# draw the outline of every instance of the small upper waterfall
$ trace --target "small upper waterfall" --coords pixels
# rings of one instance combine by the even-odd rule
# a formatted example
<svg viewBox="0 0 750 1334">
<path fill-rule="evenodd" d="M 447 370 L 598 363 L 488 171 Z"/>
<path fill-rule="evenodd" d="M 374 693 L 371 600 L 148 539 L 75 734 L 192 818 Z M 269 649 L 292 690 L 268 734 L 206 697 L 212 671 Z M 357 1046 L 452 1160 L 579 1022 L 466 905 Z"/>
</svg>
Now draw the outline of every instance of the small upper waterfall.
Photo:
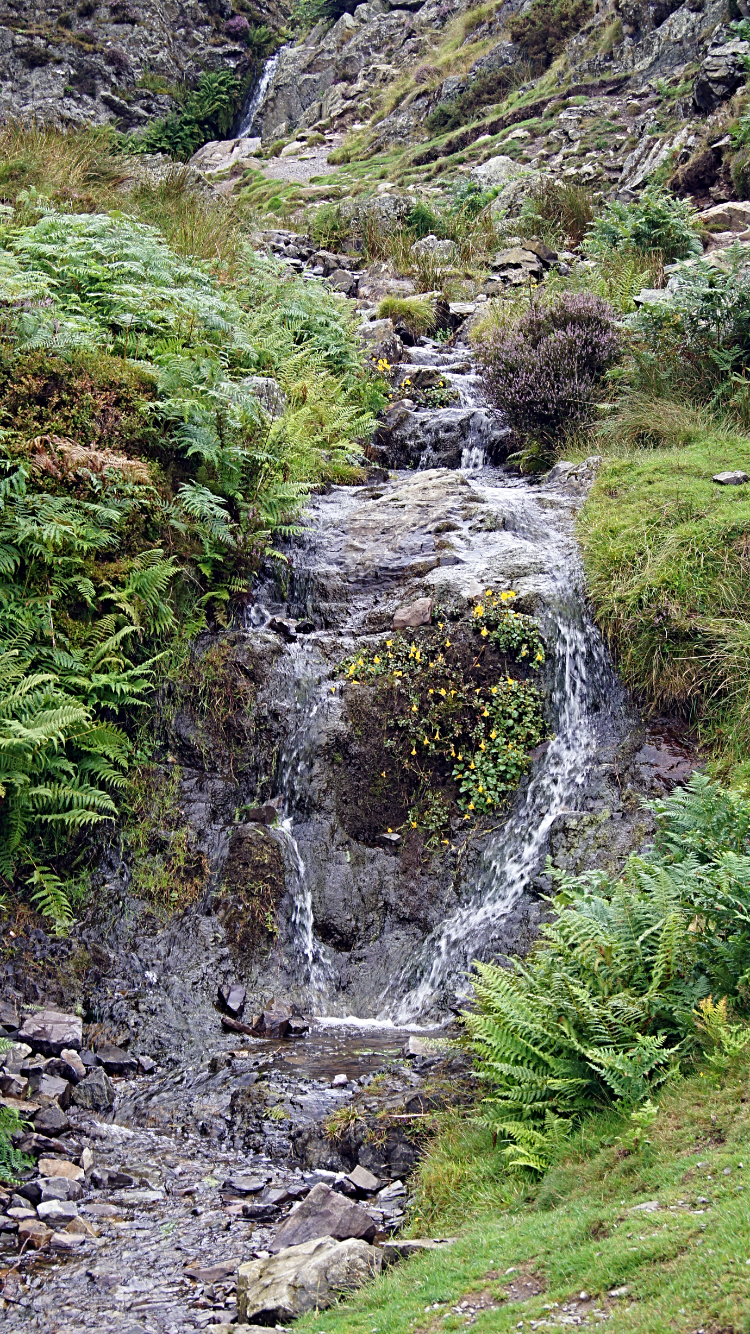
<svg viewBox="0 0 750 1334">
<path fill-rule="evenodd" d="M 280 52 L 276 52 L 266 60 L 259 79 L 254 88 L 244 111 L 236 137 L 241 138 L 251 136 L 255 119 L 264 101 L 275 74 L 279 62 Z"/>
</svg>

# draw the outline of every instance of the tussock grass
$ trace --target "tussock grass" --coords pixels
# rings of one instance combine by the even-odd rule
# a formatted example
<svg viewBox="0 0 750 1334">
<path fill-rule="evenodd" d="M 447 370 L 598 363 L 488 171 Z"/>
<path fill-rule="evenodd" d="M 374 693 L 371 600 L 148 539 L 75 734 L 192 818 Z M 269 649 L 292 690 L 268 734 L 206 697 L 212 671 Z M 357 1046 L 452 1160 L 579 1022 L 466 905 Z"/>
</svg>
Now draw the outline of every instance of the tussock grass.
<svg viewBox="0 0 750 1334">
<path fill-rule="evenodd" d="M 172 248 L 182 256 L 218 262 L 233 275 L 238 261 L 248 242 L 250 229 L 241 205 L 197 190 L 188 168 L 176 165 L 160 183 L 142 179 L 129 194 L 125 205 L 139 220 L 158 227 Z"/>
<path fill-rule="evenodd" d="M 87 211 L 112 200 L 111 191 L 128 177 L 128 159 L 113 153 L 114 136 L 110 130 L 93 129 L 83 133 L 57 129 L 37 124 L 23 125 L 11 121 L 0 129 L 0 199 L 14 205 L 20 192 L 32 189 L 59 203 L 65 203 L 76 211 Z"/>
<path fill-rule="evenodd" d="M 671 402 L 629 396 L 608 420 L 601 434 L 624 455 L 606 460 L 578 523 L 589 587 L 599 623 L 614 651 L 619 671 L 633 691 L 658 708 L 676 710 L 695 722 L 703 739 L 715 749 L 720 768 L 746 761 L 750 733 L 750 487 L 720 487 L 711 481 L 713 474 L 726 470 L 750 471 L 750 440 L 710 420 L 704 411 Z M 634 451 L 645 439 L 661 447 Z"/>
<path fill-rule="evenodd" d="M 434 327 L 435 317 L 435 307 L 433 302 L 423 297 L 401 298 L 390 296 L 383 299 L 378 308 L 378 318 L 390 318 L 396 323 L 404 323 L 413 335 L 418 336 L 426 334 Z"/>
</svg>

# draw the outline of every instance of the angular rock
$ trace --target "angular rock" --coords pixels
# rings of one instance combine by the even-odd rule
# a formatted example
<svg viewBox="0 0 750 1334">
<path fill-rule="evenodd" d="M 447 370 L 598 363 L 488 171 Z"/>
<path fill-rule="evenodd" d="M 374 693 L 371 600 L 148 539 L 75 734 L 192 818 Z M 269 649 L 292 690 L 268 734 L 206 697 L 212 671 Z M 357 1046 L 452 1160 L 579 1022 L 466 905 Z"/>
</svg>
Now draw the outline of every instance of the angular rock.
<svg viewBox="0 0 750 1334">
<path fill-rule="evenodd" d="M 41 1185 L 42 1198 L 41 1203 L 51 1200 L 66 1201 L 77 1201 L 83 1198 L 83 1189 L 79 1182 L 61 1177 L 42 1178 Z"/>
<path fill-rule="evenodd" d="M 183 1272 L 188 1276 L 203 1284 L 212 1284 L 221 1281 L 234 1274 L 241 1263 L 242 1259 L 238 1258 L 207 1266 L 193 1265 L 186 1266 Z"/>
<path fill-rule="evenodd" d="M 542 265 L 539 257 L 532 250 L 516 246 L 498 252 L 493 256 L 492 263 L 493 270 L 499 270 L 521 268 L 536 275 L 540 275 L 542 271 Z"/>
<path fill-rule="evenodd" d="M 67 1048 L 59 1057 L 50 1058 L 45 1068 L 45 1074 L 62 1079 L 73 1085 L 85 1077 L 86 1069 L 80 1059 L 80 1055 Z"/>
<path fill-rule="evenodd" d="M 291 1320 L 309 1310 L 324 1309 L 333 1304 L 338 1294 L 357 1288 L 374 1277 L 382 1267 L 382 1256 L 377 1249 L 360 1240 L 352 1239 L 339 1242 L 330 1237 L 322 1237 L 284 1250 L 268 1259 L 255 1260 L 240 1266 L 237 1273 L 237 1306 L 240 1325 L 260 1320 L 264 1325 Z"/>
<path fill-rule="evenodd" d="M 9 1233 L 14 1233 L 18 1230 L 19 1224 L 17 1220 L 7 1215 L 0 1215 L 0 1232 Z"/>
<path fill-rule="evenodd" d="M 26 1243 L 27 1248 L 38 1250 L 44 1249 L 48 1244 L 53 1231 L 40 1220 L 30 1219 L 19 1222 L 18 1231 L 18 1239 L 21 1244 Z"/>
<path fill-rule="evenodd" d="M 141 1055 L 137 1057 L 139 1070 L 142 1074 L 147 1075 L 152 1074 L 156 1069 L 156 1062 L 150 1057 L 145 1055 Z"/>
<path fill-rule="evenodd" d="M 442 1248 L 454 1244 L 455 1238 L 435 1239 L 412 1238 L 404 1239 L 399 1239 L 384 1243 L 382 1247 L 383 1265 L 390 1265 L 417 1254 Z"/>
<path fill-rule="evenodd" d="M 244 1009 L 246 998 L 246 988 L 238 983 L 220 985 L 218 989 L 218 1001 L 231 1015 L 237 1018 L 241 1016 Z M 275 808 L 272 808 L 276 816 Z"/>
<path fill-rule="evenodd" d="M 70 1129 L 70 1122 L 65 1113 L 57 1103 L 41 1108 L 32 1116 L 34 1127 L 37 1132 L 44 1135 L 56 1136 Z"/>
<path fill-rule="evenodd" d="M 52 1199 L 47 1201 L 43 1200 L 37 1207 L 37 1213 L 39 1218 L 46 1223 L 53 1226 L 64 1225 L 78 1214 L 77 1206 L 74 1201 Z"/>
<path fill-rule="evenodd" d="M 723 231 L 734 232 L 744 232 L 750 225 L 750 201 L 737 201 L 733 200 L 722 204 L 718 204 L 698 214 L 700 221 L 713 230 L 717 228 Z"/>
<path fill-rule="evenodd" d="M 71 1094 L 71 1086 L 69 1082 L 54 1075 L 49 1074 L 46 1070 L 33 1072 L 29 1079 L 30 1090 L 35 1095 L 55 1101 L 63 1110 L 69 1106 Z"/>
<path fill-rule="evenodd" d="M 33 1132 L 23 1136 L 16 1146 L 23 1153 L 37 1157 L 41 1155 L 51 1153 L 69 1156 L 71 1152 L 71 1146 L 60 1139 Z"/>
<path fill-rule="evenodd" d="M 97 1045 L 96 1054 L 107 1075 L 131 1077 L 137 1073 L 137 1060 L 122 1049 L 112 1044 L 104 1044 Z"/>
<path fill-rule="evenodd" d="M 256 1194 L 262 1191 L 266 1184 L 266 1177 L 253 1177 L 241 1175 L 236 1175 L 227 1179 L 223 1184 L 222 1189 L 240 1196 Z"/>
<path fill-rule="evenodd" d="M 407 628 L 413 628 L 431 623 L 434 602 L 433 598 L 421 598 L 403 608 L 398 609 L 393 617 L 392 627 L 395 631 Z"/>
<path fill-rule="evenodd" d="M 349 271 L 344 269 L 337 269 L 327 278 L 328 283 L 334 290 L 342 293 L 346 296 L 356 296 L 358 281 L 357 276 Z"/>
<path fill-rule="evenodd" d="M 63 1231 L 57 1231 L 53 1232 L 49 1239 L 50 1248 L 56 1250 L 65 1252 L 75 1250 L 87 1240 L 86 1234 L 80 1234 L 70 1233 L 67 1230 Z"/>
<path fill-rule="evenodd" d="M 76 1015 L 50 1010 L 45 1010 L 29 1017 L 25 1020 L 18 1033 L 19 1041 L 28 1044 L 33 1051 L 48 1056 L 60 1056 L 64 1048 L 80 1050 L 82 1043 L 82 1019 Z"/>
<path fill-rule="evenodd" d="M 293 1015 L 288 1021 L 287 1037 L 300 1037 L 309 1032 L 310 1026 L 308 1021 L 303 1016 Z"/>
<path fill-rule="evenodd" d="M 38 1162 L 39 1174 L 44 1177 L 58 1177 L 77 1182 L 82 1182 L 85 1177 L 84 1169 L 75 1163 L 55 1158 L 49 1158 L 41 1157 Z"/>
<path fill-rule="evenodd" d="M 716 484 L 724 486 L 729 485 L 735 486 L 738 485 L 743 485 L 750 482 L 750 475 L 742 471 L 726 471 L 715 474 L 711 480 Z"/>
<path fill-rule="evenodd" d="M 360 1165 L 357 1165 L 348 1176 L 348 1180 L 359 1190 L 365 1193 L 373 1193 L 379 1189 L 381 1182 L 376 1176 Z"/>
<path fill-rule="evenodd" d="M 300 1245 L 308 1241 L 323 1237 L 331 1237 L 340 1241 L 351 1238 L 373 1241 L 376 1231 L 376 1224 L 367 1212 L 321 1182 L 313 1188 L 307 1197 L 279 1227 L 269 1247 L 272 1255 L 285 1248 Z"/>
<path fill-rule="evenodd" d="M 693 90 L 693 101 L 700 112 L 709 112 L 732 95 L 747 80 L 747 58 L 750 53 L 750 42 L 738 40 L 726 42 L 722 40 L 725 30 L 719 28 L 717 38 L 710 47 L 702 62 L 695 80 Z"/>
<path fill-rule="evenodd" d="M 114 1089 L 108 1075 L 100 1065 L 91 1070 L 87 1077 L 74 1088 L 72 1094 L 72 1099 L 75 1104 L 83 1109 L 95 1111 L 109 1110 L 114 1104 Z"/>
</svg>

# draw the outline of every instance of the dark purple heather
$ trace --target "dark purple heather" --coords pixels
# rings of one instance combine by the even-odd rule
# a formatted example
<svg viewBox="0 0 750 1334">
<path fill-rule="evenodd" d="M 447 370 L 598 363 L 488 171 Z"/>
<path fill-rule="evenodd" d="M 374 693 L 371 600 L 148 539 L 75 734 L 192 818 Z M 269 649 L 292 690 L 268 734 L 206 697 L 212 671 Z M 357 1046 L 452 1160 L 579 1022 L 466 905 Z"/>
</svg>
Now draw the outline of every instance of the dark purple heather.
<svg viewBox="0 0 750 1334">
<path fill-rule="evenodd" d="M 483 370 L 486 393 L 492 404 L 501 410 L 512 429 L 520 435 L 549 439 L 590 419 L 598 382 L 620 352 L 620 337 L 615 323 L 616 315 L 607 302 L 589 293 L 565 294 L 552 303 L 533 306 L 512 328 L 489 332 L 477 347 L 478 360 Z"/>
</svg>

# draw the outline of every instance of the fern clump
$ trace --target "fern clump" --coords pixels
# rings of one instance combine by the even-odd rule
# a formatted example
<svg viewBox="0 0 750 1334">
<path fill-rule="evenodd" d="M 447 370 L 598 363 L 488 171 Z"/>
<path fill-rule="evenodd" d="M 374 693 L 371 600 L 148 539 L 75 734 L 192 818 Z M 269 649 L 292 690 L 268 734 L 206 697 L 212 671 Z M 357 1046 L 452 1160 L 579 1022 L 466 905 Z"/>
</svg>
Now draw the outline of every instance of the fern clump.
<svg viewBox="0 0 750 1334">
<path fill-rule="evenodd" d="M 494 1133 L 502 1137 L 511 1164 L 542 1170 L 549 1164 L 550 1134 L 558 1135 L 557 1121 L 571 1122 L 618 1101 L 638 1105 L 696 1050 L 701 1030 L 726 1057 L 744 1044 L 726 1018 L 727 998 L 741 1013 L 750 1009 L 750 809 L 742 799 L 696 774 L 686 790 L 654 804 L 659 827 L 655 849 L 646 856 L 631 856 L 619 881 L 600 871 L 573 877 L 556 871 L 555 920 L 543 926 L 539 945 L 527 960 L 514 960 L 510 969 L 487 963 L 477 964 L 476 1009 L 464 1017 L 480 1075 L 491 1088 L 483 1112 Z"/>
</svg>

